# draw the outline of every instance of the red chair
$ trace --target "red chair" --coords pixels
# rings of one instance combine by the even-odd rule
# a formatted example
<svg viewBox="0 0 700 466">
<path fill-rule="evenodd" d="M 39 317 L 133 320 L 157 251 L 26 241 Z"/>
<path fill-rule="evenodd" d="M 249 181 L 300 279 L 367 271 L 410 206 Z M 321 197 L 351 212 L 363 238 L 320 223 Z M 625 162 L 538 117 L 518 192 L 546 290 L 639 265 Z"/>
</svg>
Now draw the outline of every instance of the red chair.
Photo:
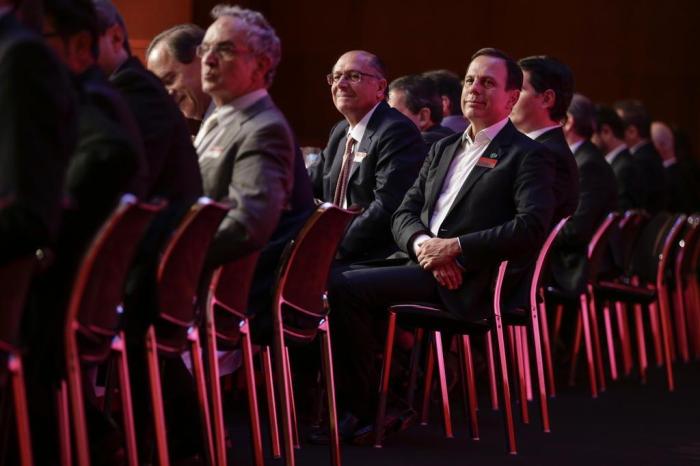
<svg viewBox="0 0 700 466">
<path fill-rule="evenodd" d="M 231 350 L 241 348 L 243 355 L 243 364 L 247 389 L 254 464 L 260 466 L 264 465 L 259 415 L 254 372 L 249 319 L 246 313 L 249 293 L 259 253 L 256 252 L 216 269 L 210 283 L 204 323 L 207 337 L 207 361 L 210 379 L 209 383 L 212 399 L 216 456 L 216 464 L 223 466 L 227 465 L 223 411 L 219 377 L 219 366 L 217 354 L 218 349 Z M 279 450 L 279 441 L 276 436 L 277 440 L 277 450 Z M 277 420 L 274 414 L 270 419 Z"/>
<path fill-rule="evenodd" d="M 0 267 L 0 387 L 4 392 L 6 382 L 11 386 L 17 437 L 19 445 L 19 455 L 22 466 L 29 466 L 33 464 L 28 408 L 20 346 L 20 324 L 24 309 L 25 300 L 34 270 L 36 260 L 34 255 L 17 259 Z"/>
<path fill-rule="evenodd" d="M 452 430 L 442 345 L 442 331 L 447 330 L 461 336 L 460 350 L 464 359 L 468 360 L 469 336 L 488 334 L 489 330 L 494 329 L 502 384 L 502 394 L 506 427 L 507 446 L 509 453 L 516 454 L 517 450 L 510 397 L 510 392 L 501 313 L 500 296 L 507 265 L 505 261 L 500 264 L 495 282 L 494 297 L 494 321 L 468 322 L 433 304 L 415 303 L 400 304 L 389 307 L 389 317 L 379 389 L 379 399 L 375 429 L 375 447 L 382 447 L 384 431 L 384 419 L 386 412 L 394 339 L 397 324 L 410 328 L 422 328 L 431 333 L 432 341 L 427 358 L 426 377 L 425 383 L 430 386 L 433 369 L 433 356 L 437 362 L 442 399 L 444 428 L 447 437 L 452 438 Z M 476 406 L 470 403 L 472 435 L 478 439 L 478 428 L 475 423 Z M 467 381 L 471 401 L 475 386 L 471 383 L 472 377 L 469 371 Z M 472 369 L 470 364 L 466 370 Z"/>
<path fill-rule="evenodd" d="M 700 310 L 696 301 L 698 286 L 696 274 L 700 252 L 700 215 L 695 214 L 688 217 L 684 234 L 678 243 L 678 248 L 673 267 L 674 294 L 673 292 L 674 313 L 679 350 L 683 361 L 688 362 L 690 358 L 690 344 L 691 342 L 696 356 L 700 356 Z"/>
<path fill-rule="evenodd" d="M 126 276 L 137 246 L 148 224 L 165 205 L 140 205 L 132 195 L 125 195 L 116 209 L 97 234 L 86 253 L 76 275 L 68 306 L 64 336 L 67 385 L 66 393 L 66 381 L 61 382 L 58 398 L 62 464 L 72 464 L 71 457 L 70 421 L 72 421 L 78 465 L 85 466 L 90 465 L 88 433 L 84 409 L 82 364 L 96 364 L 106 361 L 112 353 L 117 361 L 128 462 L 133 466 L 138 464 L 133 422 L 130 387 L 125 344 L 123 332 L 119 331 L 119 318 Z M 72 414 L 69 419 L 69 407 Z"/>
<path fill-rule="evenodd" d="M 667 383 L 669 391 L 674 391 L 674 384 L 671 352 L 674 342 L 671 325 L 669 296 L 666 271 L 671 251 L 686 220 L 685 214 L 675 217 L 658 215 L 647 227 L 640 238 L 638 245 L 640 251 L 636 257 L 633 273 L 638 280 L 631 280 L 628 284 L 624 281 L 600 281 L 594 287 L 596 298 L 604 302 L 622 302 L 635 305 L 635 321 L 639 355 L 640 375 L 643 382 L 646 377 L 646 355 L 644 331 L 641 308 L 642 304 L 649 306 L 650 323 L 655 340 L 659 340 L 662 346 L 656 353 L 662 356 L 661 363 L 666 366 Z M 614 348 L 609 346 L 608 351 L 614 353 Z"/>
<path fill-rule="evenodd" d="M 199 336 L 196 311 L 196 301 L 202 268 L 207 251 L 220 223 L 228 211 L 227 207 L 202 197 L 188 211 L 165 246 L 158 267 L 156 276 L 158 307 L 154 321 L 148 326 L 145 337 L 146 356 L 158 458 L 161 465 L 169 465 L 169 458 L 165 418 L 162 396 L 159 357 L 179 357 L 186 348 L 190 350 L 195 383 L 201 415 L 205 449 L 210 458 L 214 458 L 214 450 Z"/>
<path fill-rule="evenodd" d="M 286 250 L 282 259 L 275 291 L 273 310 L 273 347 L 277 387 L 280 395 L 285 457 L 286 466 L 295 465 L 294 446 L 297 435 L 290 365 L 286 341 L 307 345 L 320 335 L 322 354 L 322 364 L 328 405 L 331 463 L 336 466 L 341 464 L 340 446 L 338 433 L 329 318 L 326 296 L 327 279 L 338 246 L 348 225 L 357 212 L 344 210 L 330 203 L 325 203 L 318 207 Z"/>
</svg>

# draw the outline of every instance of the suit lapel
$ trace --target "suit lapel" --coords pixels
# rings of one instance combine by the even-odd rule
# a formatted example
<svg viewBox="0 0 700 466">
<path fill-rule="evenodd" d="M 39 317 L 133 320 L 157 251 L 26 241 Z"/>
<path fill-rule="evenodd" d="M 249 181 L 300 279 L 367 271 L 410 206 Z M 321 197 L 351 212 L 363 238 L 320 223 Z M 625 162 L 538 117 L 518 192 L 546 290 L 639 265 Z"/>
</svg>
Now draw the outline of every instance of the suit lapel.
<svg viewBox="0 0 700 466">
<path fill-rule="evenodd" d="M 489 144 L 480 157 L 498 160 L 507 152 L 510 143 L 512 131 L 515 130 L 510 120 L 501 131 Z M 468 193 L 481 177 L 487 172 L 493 169 L 476 165 L 467 177 L 458 194 L 451 206 L 446 218 L 450 216 L 452 212 L 455 208 Z"/>
<path fill-rule="evenodd" d="M 367 154 L 371 145 L 374 134 L 377 130 L 380 123 L 382 122 L 384 114 L 388 108 L 388 104 L 381 102 L 374 112 L 369 120 L 361 141 L 358 142 L 355 148 L 355 157 L 357 158 L 358 153 L 362 153 Z M 353 163 L 349 176 L 349 183 L 359 168 L 361 160 Z"/>
</svg>

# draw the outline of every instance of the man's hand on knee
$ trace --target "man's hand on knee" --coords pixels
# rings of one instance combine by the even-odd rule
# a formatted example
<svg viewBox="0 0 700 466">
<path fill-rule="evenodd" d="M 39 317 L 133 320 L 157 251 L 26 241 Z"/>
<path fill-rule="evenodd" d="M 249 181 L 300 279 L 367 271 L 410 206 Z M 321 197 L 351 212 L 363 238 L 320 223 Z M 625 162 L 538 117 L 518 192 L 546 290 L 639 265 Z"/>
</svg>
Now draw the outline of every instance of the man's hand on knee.
<svg viewBox="0 0 700 466">
<path fill-rule="evenodd" d="M 451 263 L 453 263 L 455 258 L 462 252 L 457 238 L 430 238 L 422 243 L 418 252 L 417 257 L 418 261 L 422 268 L 428 270 L 432 270 L 436 267 Z"/>
<path fill-rule="evenodd" d="M 460 287 L 462 283 L 462 269 L 455 260 L 433 268 L 432 271 L 434 277 L 440 285 L 450 290 L 454 290 Z"/>
</svg>

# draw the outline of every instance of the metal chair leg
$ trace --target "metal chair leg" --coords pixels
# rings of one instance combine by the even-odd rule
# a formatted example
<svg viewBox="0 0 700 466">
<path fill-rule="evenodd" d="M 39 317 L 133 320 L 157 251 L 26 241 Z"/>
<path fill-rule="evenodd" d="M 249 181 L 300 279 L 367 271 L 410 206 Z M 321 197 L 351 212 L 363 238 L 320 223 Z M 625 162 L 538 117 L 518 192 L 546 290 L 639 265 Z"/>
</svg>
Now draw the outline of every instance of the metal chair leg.
<svg viewBox="0 0 700 466">
<path fill-rule="evenodd" d="M 240 322 L 239 329 L 241 336 L 241 343 L 248 400 L 248 405 L 250 421 L 252 447 L 255 466 L 264 466 L 259 410 L 257 396 L 257 390 L 254 372 L 253 361 L 253 354 L 250 333 L 249 321 L 245 319 Z"/>
<path fill-rule="evenodd" d="M 470 342 L 470 337 L 467 335 L 462 335 L 458 347 L 459 352 L 462 377 L 463 392 L 467 395 L 464 400 L 468 422 L 470 427 L 470 433 L 473 440 L 479 440 L 479 435 L 477 401 L 474 373 L 473 361 Z"/>
<path fill-rule="evenodd" d="M 437 331 L 434 331 L 435 356 L 437 363 L 442 405 L 444 431 L 446 438 L 453 438 L 451 416 L 449 402 L 449 396 L 447 384 L 443 350 L 441 332 Z"/>
<path fill-rule="evenodd" d="M 612 326 L 609 303 L 607 301 L 604 305 L 603 310 L 604 323 L 606 335 L 606 340 L 607 344 L 611 378 L 614 381 L 618 380 L 618 376 L 615 345 L 612 330 Z"/>
<path fill-rule="evenodd" d="M 524 373 L 526 393 L 528 402 L 533 401 L 534 397 L 533 398 L 532 377 L 530 363 L 530 354 L 528 338 L 527 333 L 527 327 L 521 327 L 520 330 L 521 334 L 522 356 Z"/>
<path fill-rule="evenodd" d="M 494 411 L 499 409 L 499 404 L 497 391 L 496 374 L 494 353 L 492 340 L 490 331 L 484 335 L 485 349 L 486 354 L 488 375 L 491 406 Z"/>
<path fill-rule="evenodd" d="M 569 377 L 568 384 L 569 382 L 569 386 L 574 386 L 575 382 L 578 360 L 578 358 L 580 351 L 582 335 L 582 318 L 580 308 L 576 320 L 576 324 L 573 345 L 572 344 L 571 359 Z M 580 299 L 585 299 L 585 297 L 581 297 Z"/>
<path fill-rule="evenodd" d="M 22 362 L 20 356 L 15 354 L 10 354 L 8 361 L 8 368 L 11 375 L 13 396 L 15 409 L 14 408 L 17 430 L 17 434 L 21 464 L 23 466 L 31 466 L 33 463 L 33 458 L 26 392 Z"/>
<path fill-rule="evenodd" d="M 72 417 L 73 430 L 77 457 L 77 462 L 79 466 L 90 466 L 89 443 L 82 388 L 81 370 L 76 341 L 74 335 L 71 334 L 66 336 L 65 347 L 67 370 L 67 381 L 70 409 Z"/>
<path fill-rule="evenodd" d="M 543 310 L 545 304 L 541 302 L 541 306 L 533 309 L 532 324 L 530 328 L 531 333 L 532 345 L 535 358 L 535 366 L 537 378 L 538 397 L 538 401 L 540 408 L 540 418 L 543 431 L 547 433 L 551 431 L 550 425 L 548 401 L 545 372 L 545 362 L 547 358 L 544 348 L 544 336 L 548 330 L 546 324 L 538 326 L 538 316 L 540 321 L 539 324 L 542 324 L 541 317 L 546 314 Z M 527 329 L 523 329 L 523 334 L 527 338 Z"/>
<path fill-rule="evenodd" d="M 680 278 L 676 278 L 676 286 L 672 293 L 668 294 L 672 296 L 673 301 L 674 317 L 676 325 L 676 334 L 678 338 L 678 351 L 683 362 L 688 364 L 689 360 L 688 327 L 687 315 L 682 296 L 682 286 Z"/>
<path fill-rule="evenodd" d="M 380 376 L 379 395 L 377 414 L 375 424 L 375 437 L 374 448 L 381 448 L 384 434 L 384 419 L 386 412 L 386 408 L 388 396 L 389 383 L 393 352 L 393 348 L 395 336 L 396 322 L 396 313 L 390 311 L 389 316 L 387 332 L 382 364 L 382 371 Z"/>
<path fill-rule="evenodd" d="M 188 332 L 188 336 L 193 372 L 200 412 L 202 433 L 204 437 L 204 444 L 208 450 L 206 451 L 210 464 L 213 464 L 215 456 L 208 397 L 206 388 L 204 370 L 202 362 L 202 354 L 198 327 L 191 327 Z"/>
<path fill-rule="evenodd" d="M 520 402 L 521 414 L 521 419 L 524 424 L 529 424 L 529 415 L 525 374 L 525 366 L 521 327 L 509 327 L 510 337 L 515 341 L 511 344 L 511 348 L 515 350 L 515 358 L 514 363 L 517 370 L 518 389 Z"/>
<path fill-rule="evenodd" d="M 642 384 L 646 383 L 646 371 L 648 366 L 647 357 L 644 326 L 643 321 L 643 315 L 641 306 L 635 306 L 634 311 L 636 334 L 638 352 L 640 377 Z"/>
<path fill-rule="evenodd" d="M 211 396 L 215 453 L 215 464 L 218 466 L 227 466 L 227 461 L 223 407 L 220 380 L 220 372 L 217 354 L 218 348 L 216 337 L 215 323 L 212 316 L 208 315 L 205 320 L 206 337 L 205 342 L 207 350 L 206 357 L 208 366 L 209 384 L 209 388 Z"/>
<path fill-rule="evenodd" d="M 415 392 L 417 385 L 417 381 L 419 364 L 425 331 L 421 328 L 417 328 L 414 333 L 414 345 L 411 352 L 409 383 L 406 398 L 407 404 L 412 408 L 414 407 L 415 399 Z"/>
<path fill-rule="evenodd" d="M 507 444 L 508 452 L 513 455 L 517 454 L 517 449 L 515 435 L 515 431 L 510 394 L 510 388 L 508 376 L 507 359 L 501 318 L 499 314 L 496 317 L 496 326 L 495 337 L 497 341 L 496 345 L 499 356 L 499 363 L 501 378 L 502 394 L 504 410 L 504 416 L 506 431 Z"/>
<path fill-rule="evenodd" d="M 432 384 L 434 372 L 434 342 L 429 341 L 428 352 L 426 356 L 426 366 L 424 386 L 421 420 L 420 425 L 427 425 L 430 405 L 430 397 L 432 388 Z"/>
<path fill-rule="evenodd" d="M 69 410 L 68 391 L 66 381 L 62 379 L 56 394 L 58 414 L 58 427 L 60 447 L 60 452 L 61 466 L 72 466 L 73 464 L 71 441 L 70 421 Z"/>
<path fill-rule="evenodd" d="M 330 442 L 330 453 L 332 466 L 341 466 L 341 450 L 339 437 L 335 393 L 334 375 L 332 349 L 329 317 L 327 316 L 319 325 L 319 331 L 321 336 L 322 358 L 323 371 L 326 384 L 326 391 L 328 399 L 328 405 Z"/>
<path fill-rule="evenodd" d="M 282 426 L 283 440 L 285 455 L 285 462 L 286 466 L 294 466 L 295 462 L 295 452 L 293 435 L 291 397 L 293 396 L 289 382 L 285 355 L 286 347 L 284 340 L 284 332 L 281 321 L 281 316 L 275 315 L 273 348 L 275 359 L 275 368 L 276 382 L 280 397 L 280 402 Z"/>
<path fill-rule="evenodd" d="M 266 399 L 268 411 L 269 426 L 271 439 L 273 457 L 277 459 L 281 457 L 281 449 L 278 425 L 278 419 L 275 395 L 274 396 L 273 375 L 270 352 L 269 346 L 264 346 L 261 351 L 260 355 L 262 361 L 263 371 L 266 393 Z"/>
<path fill-rule="evenodd" d="M 675 388 L 673 369 L 673 355 L 674 341 L 672 333 L 672 328 L 670 318 L 670 311 L 668 308 L 669 301 L 666 286 L 657 286 L 659 302 L 659 316 L 661 325 L 662 339 L 664 351 L 664 359 L 668 391 L 673 392 Z"/>
<path fill-rule="evenodd" d="M 149 382 L 154 425 L 156 440 L 156 448 L 160 466 L 169 466 L 169 457 L 166 428 L 164 409 L 162 401 L 162 391 L 159 366 L 157 344 L 154 326 L 150 325 L 146 334 L 146 355 L 149 377 Z"/>
<path fill-rule="evenodd" d="M 589 378 L 591 389 L 591 394 L 593 398 L 597 398 L 597 394 L 598 392 L 597 387 L 595 363 L 590 325 L 589 320 L 589 315 L 587 301 L 584 296 L 581 300 L 581 320 L 583 329 L 585 350 L 588 368 Z"/>
<path fill-rule="evenodd" d="M 294 443 L 294 447 L 299 450 L 300 446 L 300 443 L 298 431 L 298 426 L 296 412 L 296 406 L 294 394 L 293 385 L 292 374 L 288 347 L 285 346 L 284 356 L 285 358 L 286 371 L 288 379 L 288 385 L 290 392 L 290 399 L 289 397 L 290 404 L 292 424 L 292 430 Z"/>
<path fill-rule="evenodd" d="M 615 305 L 617 325 L 618 325 L 618 332 L 620 343 L 624 373 L 627 377 L 631 372 L 632 365 L 631 356 L 631 346 L 629 340 L 629 332 L 626 324 L 627 304 L 620 302 L 616 302 Z"/>
<path fill-rule="evenodd" d="M 591 336 L 593 343 L 594 354 L 597 371 L 597 379 L 599 386 L 599 391 L 604 392 L 606 389 L 606 385 L 600 339 L 598 321 L 593 290 L 589 288 L 590 296 L 588 309 L 591 328 Z"/>
<path fill-rule="evenodd" d="M 664 352 L 660 329 L 659 316 L 659 310 L 656 303 L 649 303 L 648 308 L 650 319 L 650 325 L 656 363 L 657 368 L 663 366 L 664 356 Z"/>
<path fill-rule="evenodd" d="M 138 453 L 134 420 L 132 399 L 126 347 L 124 333 L 120 332 L 118 336 L 112 341 L 112 350 L 115 355 L 115 362 L 118 376 L 119 390 L 121 398 L 121 407 L 123 420 L 128 461 L 130 466 L 138 466 Z"/>
<path fill-rule="evenodd" d="M 548 396 L 554 398 L 556 395 L 556 390 L 553 365 L 552 355 L 546 306 L 544 302 L 541 302 L 538 307 L 538 314 L 540 327 L 539 330 L 541 337 L 543 357 L 544 359 L 544 367 L 546 375 L 546 387 L 548 392 Z"/>
</svg>

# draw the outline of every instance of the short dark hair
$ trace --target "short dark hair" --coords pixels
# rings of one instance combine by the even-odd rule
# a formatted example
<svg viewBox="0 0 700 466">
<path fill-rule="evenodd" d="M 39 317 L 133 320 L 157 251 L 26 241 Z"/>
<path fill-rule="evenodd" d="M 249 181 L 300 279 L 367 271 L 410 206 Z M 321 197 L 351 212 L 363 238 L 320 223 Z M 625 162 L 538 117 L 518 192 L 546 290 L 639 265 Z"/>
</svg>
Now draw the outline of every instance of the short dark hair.
<svg viewBox="0 0 700 466">
<path fill-rule="evenodd" d="M 204 29 L 197 25 L 193 24 L 180 24 L 166 30 L 158 34 L 150 43 L 145 54 L 147 58 L 155 47 L 162 43 L 166 46 L 174 58 L 179 62 L 185 64 L 192 63 L 196 56 L 196 48 L 203 40 L 205 33 Z"/>
<path fill-rule="evenodd" d="M 91 47 L 93 57 L 97 58 L 99 50 L 98 38 L 99 34 L 97 17 L 94 6 L 90 0 L 44 0 L 43 5 L 43 11 L 45 16 L 49 18 L 55 31 L 60 37 L 67 38 L 84 31 L 88 32 L 92 41 Z"/>
<path fill-rule="evenodd" d="M 128 55 L 132 54 L 129 42 L 127 29 L 123 17 L 110 0 L 92 0 L 97 15 L 98 25 L 98 32 L 100 36 L 104 34 L 106 30 L 116 24 L 120 26 L 124 33 L 124 48 Z"/>
<path fill-rule="evenodd" d="M 580 94 L 575 93 L 572 98 L 568 110 L 572 120 L 573 131 L 580 136 L 586 139 L 590 139 L 594 132 L 595 126 L 595 108 L 592 102 L 586 97 Z"/>
<path fill-rule="evenodd" d="M 637 100 L 623 100 L 615 102 L 614 107 L 617 110 L 622 113 L 621 118 L 625 127 L 634 126 L 637 130 L 641 138 L 650 138 L 651 118 L 641 101 Z"/>
<path fill-rule="evenodd" d="M 433 81 L 440 96 L 446 96 L 450 103 L 450 115 L 462 115 L 461 100 L 462 85 L 459 76 L 451 71 L 443 69 L 424 72 L 424 75 Z"/>
<path fill-rule="evenodd" d="M 517 62 L 523 71 L 529 73 L 529 82 L 537 93 L 542 93 L 550 88 L 555 94 L 555 102 L 549 111 L 550 119 L 554 121 L 561 121 L 565 116 L 574 92 L 574 80 L 572 71 L 567 65 L 551 57 L 542 55 L 523 58 Z"/>
<path fill-rule="evenodd" d="M 504 60 L 506 65 L 507 73 L 507 78 L 505 86 L 505 90 L 518 90 L 522 89 L 523 77 L 523 73 L 518 63 L 504 52 L 495 48 L 487 48 L 489 47 L 480 49 L 472 55 L 470 62 L 480 56 L 487 56 Z"/>
<path fill-rule="evenodd" d="M 616 138 L 622 140 L 624 137 L 624 125 L 622 120 L 613 108 L 601 105 L 597 105 L 595 114 L 596 122 L 596 131 L 600 132 L 603 125 L 608 125 Z"/>
<path fill-rule="evenodd" d="M 434 82 L 430 79 L 421 75 L 408 75 L 397 78 L 389 84 L 389 92 L 398 90 L 404 93 L 405 104 L 412 113 L 416 114 L 424 107 L 429 109 L 430 113 L 430 118 L 433 123 L 439 123 L 442 119 L 442 107 L 441 100 Z"/>
</svg>

